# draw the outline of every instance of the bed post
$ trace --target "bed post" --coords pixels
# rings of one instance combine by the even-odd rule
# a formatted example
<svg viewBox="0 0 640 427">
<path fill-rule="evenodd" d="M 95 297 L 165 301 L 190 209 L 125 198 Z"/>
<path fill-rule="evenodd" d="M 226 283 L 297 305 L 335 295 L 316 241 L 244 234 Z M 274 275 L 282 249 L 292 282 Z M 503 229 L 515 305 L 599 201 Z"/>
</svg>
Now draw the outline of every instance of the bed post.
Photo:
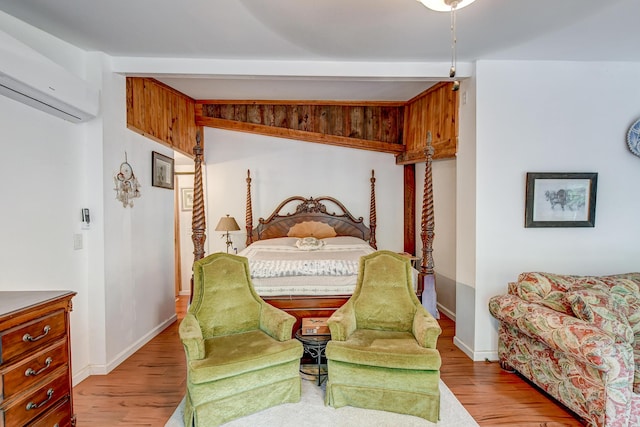
<svg viewBox="0 0 640 427">
<path fill-rule="evenodd" d="M 252 214 L 251 191 L 251 183 L 250 170 L 247 170 L 247 176 L 246 180 L 247 184 L 246 201 L 246 213 L 245 220 L 246 236 L 246 240 L 245 244 L 247 247 L 253 242 L 252 233 Z"/>
<path fill-rule="evenodd" d="M 194 162 L 194 194 L 192 216 L 192 239 L 194 247 L 194 262 L 204 257 L 204 243 L 206 239 L 206 228 L 202 174 L 203 148 L 201 144 L 201 136 L 199 131 L 196 135 L 196 144 L 193 149 L 195 157 Z M 191 299 L 193 296 L 193 275 L 191 281 Z"/>
<path fill-rule="evenodd" d="M 435 235 L 434 230 L 435 226 L 434 215 L 433 187 L 432 182 L 432 161 L 434 152 L 434 148 L 431 144 L 431 132 L 427 132 L 427 145 L 425 149 L 425 153 L 426 159 L 421 224 L 422 256 L 418 287 L 422 287 L 421 292 L 424 302 L 432 303 L 433 307 L 425 307 L 438 319 L 435 296 L 435 279 L 433 254 L 433 242 Z M 425 293 L 433 298 L 424 299 Z"/>
<path fill-rule="evenodd" d="M 375 235 L 376 225 L 376 210 L 375 187 L 375 181 L 374 170 L 372 170 L 370 179 L 371 185 L 370 208 L 370 222 L 369 226 L 370 230 L 370 235 L 369 244 L 373 249 L 377 249 L 377 244 Z"/>
</svg>

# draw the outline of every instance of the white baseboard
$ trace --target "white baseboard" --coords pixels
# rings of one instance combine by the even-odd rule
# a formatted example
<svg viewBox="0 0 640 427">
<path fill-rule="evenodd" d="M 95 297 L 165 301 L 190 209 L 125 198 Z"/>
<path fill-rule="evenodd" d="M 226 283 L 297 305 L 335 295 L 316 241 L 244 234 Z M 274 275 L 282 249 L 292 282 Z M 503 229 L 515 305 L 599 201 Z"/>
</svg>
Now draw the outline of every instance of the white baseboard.
<svg viewBox="0 0 640 427">
<path fill-rule="evenodd" d="M 454 344 L 462 351 L 472 360 L 475 362 L 480 361 L 498 361 L 498 356 L 497 351 L 485 351 L 477 352 L 472 349 L 462 341 L 458 339 L 455 335 L 453 339 Z"/>
<path fill-rule="evenodd" d="M 89 365 L 78 373 L 73 375 L 73 385 L 77 384 L 91 375 L 106 375 L 150 341 L 177 320 L 177 315 L 175 314 L 157 326 L 114 358 L 112 361 L 107 364 L 95 365 Z"/>
<path fill-rule="evenodd" d="M 474 360 L 473 355 L 473 350 L 463 342 L 459 340 L 457 336 L 454 336 L 453 341 L 456 346 L 471 359 Z"/>
<path fill-rule="evenodd" d="M 456 318 L 456 314 L 450 310 L 439 303 L 437 305 L 438 310 L 443 313 L 449 318 L 455 322 Z"/>
<path fill-rule="evenodd" d="M 86 367 L 81 370 L 81 371 L 74 374 L 73 374 L 72 378 L 72 382 L 73 386 L 75 386 L 91 375 L 91 370 L 90 366 L 86 366 Z"/>
</svg>

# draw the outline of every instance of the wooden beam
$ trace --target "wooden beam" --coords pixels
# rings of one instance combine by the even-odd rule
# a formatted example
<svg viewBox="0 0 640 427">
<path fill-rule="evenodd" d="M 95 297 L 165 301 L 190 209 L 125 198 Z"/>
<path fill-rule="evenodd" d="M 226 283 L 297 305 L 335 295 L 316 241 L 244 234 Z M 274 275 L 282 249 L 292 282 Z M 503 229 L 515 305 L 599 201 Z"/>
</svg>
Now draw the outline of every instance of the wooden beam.
<svg viewBox="0 0 640 427">
<path fill-rule="evenodd" d="M 231 120 L 205 117 L 199 116 L 196 122 L 197 126 L 202 126 L 271 136 L 316 143 L 380 152 L 395 154 L 401 154 L 404 150 L 404 146 L 400 144 L 390 143 L 338 136 L 306 131 L 288 129 L 259 124 L 248 123 Z"/>
<path fill-rule="evenodd" d="M 415 207 L 416 197 L 415 164 L 404 165 L 404 248 L 404 252 L 414 255 L 416 254 L 416 229 L 415 224 L 416 216 L 416 211 Z"/>
</svg>

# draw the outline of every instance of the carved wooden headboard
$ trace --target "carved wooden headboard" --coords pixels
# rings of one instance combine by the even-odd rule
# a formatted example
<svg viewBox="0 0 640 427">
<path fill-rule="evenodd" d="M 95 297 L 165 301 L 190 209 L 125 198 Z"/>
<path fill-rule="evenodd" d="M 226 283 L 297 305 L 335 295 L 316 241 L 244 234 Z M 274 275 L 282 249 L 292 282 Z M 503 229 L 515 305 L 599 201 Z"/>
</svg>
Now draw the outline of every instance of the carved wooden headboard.
<svg viewBox="0 0 640 427">
<path fill-rule="evenodd" d="M 375 228 L 376 224 L 375 197 L 375 178 L 373 170 L 371 177 L 370 223 L 369 227 L 363 224 L 363 217 L 355 218 L 341 202 L 331 196 L 311 197 L 307 198 L 300 196 L 289 197 L 278 205 L 270 216 L 258 219 L 258 225 L 253 229 L 253 218 L 251 198 L 251 180 L 250 171 L 247 172 L 246 229 L 247 235 L 246 242 L 247 246 L 255 241 L 281 237 L 301 237 L 312 236 L 320 238 L 338 236 L 353 236 L 367 241 L 376 250 Z M 338 208 L 337 212 L 329 210 Z"/>
</svg>

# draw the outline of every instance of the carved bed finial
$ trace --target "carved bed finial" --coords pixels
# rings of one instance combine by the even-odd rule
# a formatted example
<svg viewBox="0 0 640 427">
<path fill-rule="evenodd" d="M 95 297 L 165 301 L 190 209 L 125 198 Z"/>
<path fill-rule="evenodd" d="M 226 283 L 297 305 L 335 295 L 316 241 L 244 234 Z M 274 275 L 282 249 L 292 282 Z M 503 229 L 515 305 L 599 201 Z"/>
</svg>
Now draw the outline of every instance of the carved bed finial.
<svg viewBox="0 0 640 427">
<path fill-rule="evenodd" d="M 247 170 L 247 176 L 246 181 L 247 185 L 246 200 L 246 215 L 245 219 L 246 237 L 245 245 L 248 246 L 253 242 L 252 230 L 253 226 L 252 215 L 251 189 L 251 183 L 250 170 Z"/>
<path fill-rule="evenodd" d="M 201 143 L 201 137 L 200 132 L 196 132 L 196 144 L 193 149 L 195 157 L 194 164 L 194 195 L 192 217 L 192 238 L 194 246 L 194 262 L 204 257 L 204 243 L 206 239 L 205 232 L 206 228 L 203 187 L 202 173 L 203 147 Z"/>
<path fill-rule="evenodd" d="M 369 224 L 370 232 L 370 238 L 369 243 L 372 248 L 377 249 L 377 244 L 375 235 L 377 218 L 376 211 L 375 183 L 375 173 L 372 169 L 370 179 L 371 185 L 370 208 L 370 226 Z"/>
<path fill-rule="evenodd" d="M 432 161 L 434 150 L 432 143 L 430 130 L 427 134 L 427 145 L 425 149 L 426 162 L 425 169 L 425 174 L 421 223 L 422 256 L 421 269 L 420 273 L 434 275 L 433 242 L 435 235 L 434 230 L 435 226 L 434 215 L 434 209 L 432 183 Z"/>
</svg>

